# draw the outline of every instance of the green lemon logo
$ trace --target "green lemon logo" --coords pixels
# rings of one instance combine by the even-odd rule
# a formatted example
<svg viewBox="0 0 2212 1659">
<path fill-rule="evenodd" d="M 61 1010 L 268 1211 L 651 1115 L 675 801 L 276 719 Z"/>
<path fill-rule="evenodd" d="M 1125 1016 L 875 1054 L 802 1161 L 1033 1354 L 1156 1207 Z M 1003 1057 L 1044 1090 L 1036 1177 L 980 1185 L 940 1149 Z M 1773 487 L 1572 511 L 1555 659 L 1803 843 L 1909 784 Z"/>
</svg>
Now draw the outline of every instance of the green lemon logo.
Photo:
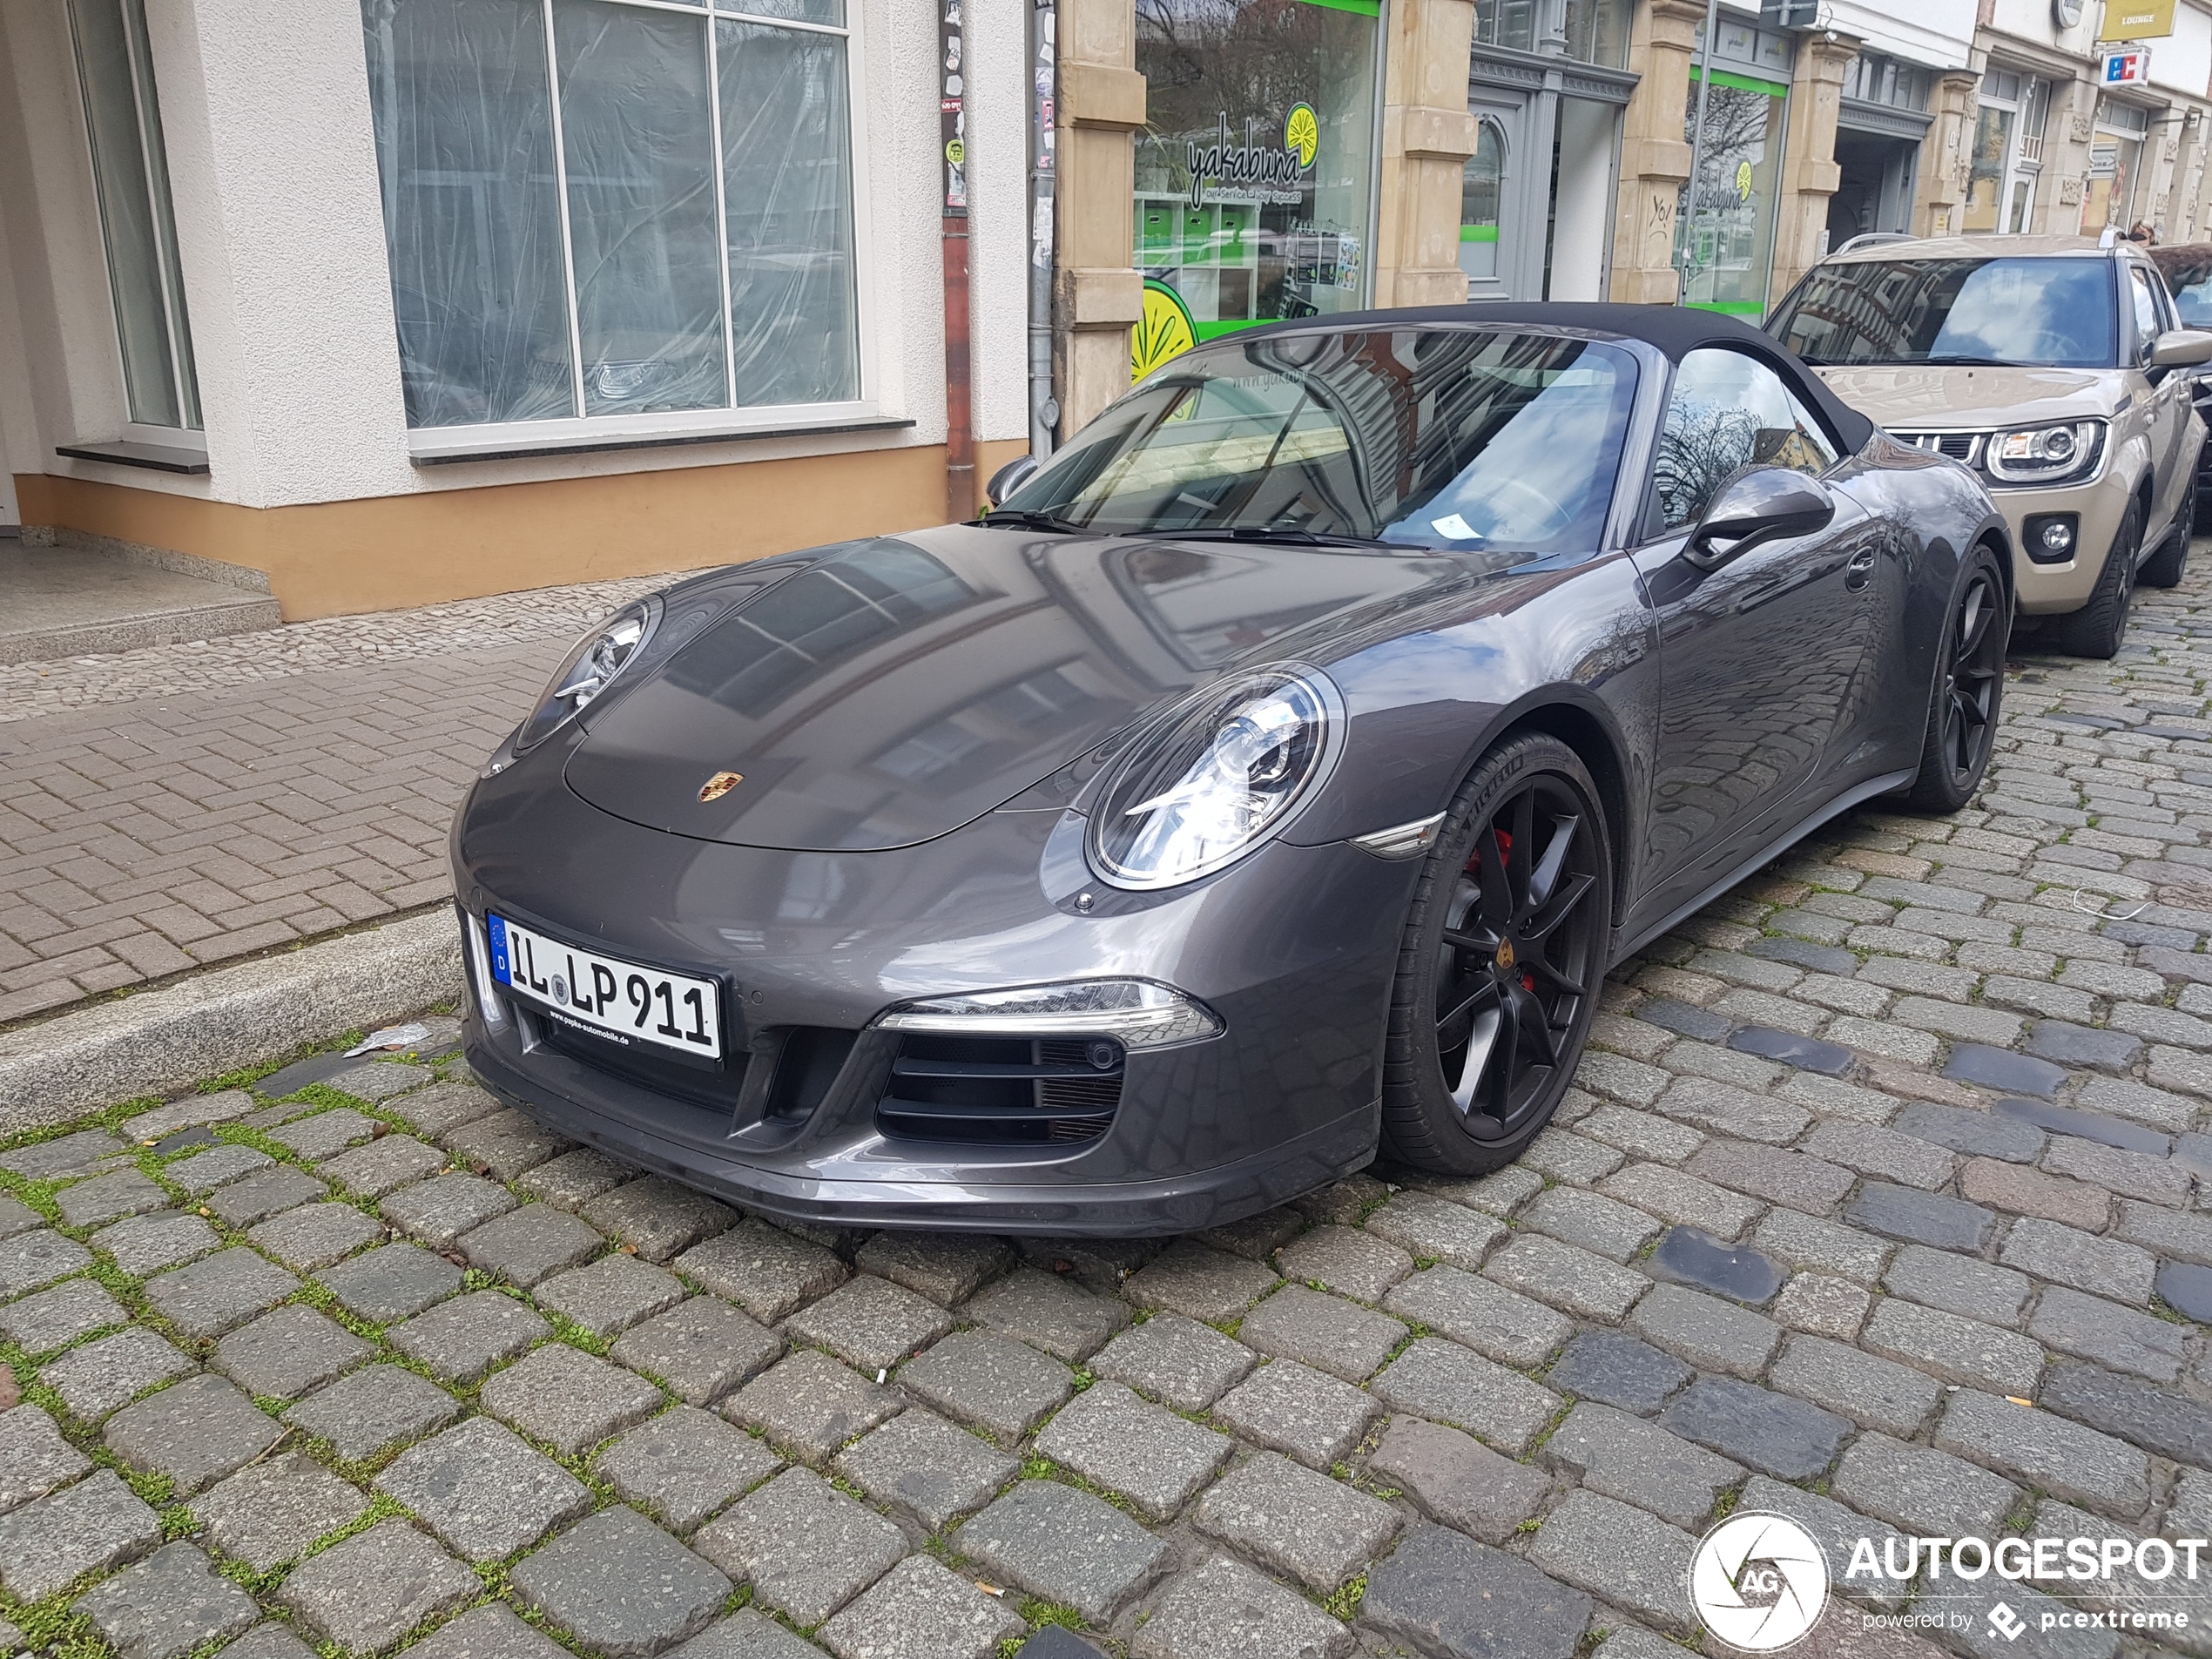
<svg viewBox="0 0 2212 1659">
<path fill-rule="evenodd" d="M 1285 149 L 1297 154 L 1301 169 L 1312 166 L 1318 151 L 1319 138 L 1318 118 L 1310 105 L 1301 102 L 1292 107 L 1286 119 L 1285 130 Z"/>
<path fill-rule="evenodd" d="M 1194 322 L 1182 297 L 1172 287 L 1154 278 L 1144 281 L 1141 319 L 1132 329 L 1132 381 L 1141 381 L 1157 368 L 1197 344 Z"/>
<path fill-rule="evenodd" d="M 1750 163 L 1747 159 L 1740 162 L 1735 176 L 1735 189 L 1740 201 L 1748 201 L 1752 192 L 1753 185 L 1753 173 Z"/>
</svg>

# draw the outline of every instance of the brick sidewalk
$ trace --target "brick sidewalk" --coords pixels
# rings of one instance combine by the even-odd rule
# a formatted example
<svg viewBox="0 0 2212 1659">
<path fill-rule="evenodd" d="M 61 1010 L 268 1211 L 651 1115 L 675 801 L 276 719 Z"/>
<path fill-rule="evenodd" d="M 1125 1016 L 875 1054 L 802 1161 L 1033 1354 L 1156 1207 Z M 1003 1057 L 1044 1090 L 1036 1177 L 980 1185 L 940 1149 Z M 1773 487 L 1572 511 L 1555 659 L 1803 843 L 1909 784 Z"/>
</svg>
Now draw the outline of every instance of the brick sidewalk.
<svg viewBox="0 0 2212 1659">
<path fill-rule="evenodd" d="M 442 844 L 462 788 L 499 737 L 520 718 L 568 644 L 599 615 L 667 577 L 534 591 L 402 613 L 300 624 L 275 632 L 0 670 L 0 1022 L 24 1017 L 96 995 L 436 901 L 449 891 Z"/>
<path fill-rule="evenodd" d="M 201 1093 L 0 1149 L 0 1654 L 28 1643 L 80 1659 L 291 1659 L 395 1653 L 409 1659 L 1690 1659 L 1702 1635 L 1684 1582 L 1697 1534 L 1730 1512 L 1788 1514 L 1819 1540 L 1838 1581 L 1804 1659 L 2209 1659 L 2212 1588 L 2175 1568 L 2161 1583 L 1930 1573 L 1903 1582 L 1841 1576 L 1859 1538 L 1908 1561 L 1902 1538 L 2203 1538 L 2212 1528 L 2212 580 L 2140 597 L 2129 650 L 2112 665 L 2022 657 L 1992 780 L 1971 809 L 1945 819 L 1854 814 L 1617 969 L 1575 1089 L 1521 1163 L 1477 1182 L 1373 1170 L 1237 1225 L 1175 1242 L 1022 1241 L 773 1226 L 550 1134 L 476 1088 L 459 1062 L 303 1061 L 246 1090 Z M 2113 1616 L 2179 1612 L 2186 1629 L 2116 1630 Z M 1896 1611 L 1936 1622 L 1910 1630 L 1865 1622 Z"/>
</svg>

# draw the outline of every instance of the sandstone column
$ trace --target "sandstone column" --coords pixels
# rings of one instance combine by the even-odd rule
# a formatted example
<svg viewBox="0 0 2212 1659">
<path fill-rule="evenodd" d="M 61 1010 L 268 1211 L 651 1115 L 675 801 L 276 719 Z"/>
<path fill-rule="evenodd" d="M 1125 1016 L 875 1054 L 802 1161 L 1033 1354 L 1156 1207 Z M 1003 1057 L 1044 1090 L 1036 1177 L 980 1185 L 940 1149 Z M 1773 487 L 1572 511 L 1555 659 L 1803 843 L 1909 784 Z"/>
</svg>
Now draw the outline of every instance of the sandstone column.
<svg viewBox="0 0 2212 1659">
<path fill-rule="evenodd" d="M 1072 434 L 1129 388 L 1131 329 L 1141 315 L 1142 279 L 1133 263 L 1134 133 L 1144 125 L 1146 87 L 1136 66 L 1135 15 L 1132 0 L 1062 0 L 1056 9 L 1059 50 L 1055 106 L 1056 256 L 1054 290 L 1055 379 L 1061 406 L 1061 434 Z"/>
<path fill-rule="evenodd" d="M 1623 113 L 1621 173 L 1617 192 L 1610 298 L 1618 302 L 1671 304 L 1678 298 L 1679 280 L 1674 263 L 1676 226 L 1681 192 L 1689 174 L 1690 148 L 1684 137 L 1690 87 L 1689 71 L 1704 7 L 1689 0 L 1638 0 L 1632 23 L 1629 61 L 1642 75 Z"/>
<path fill-rule="evenodd" d="M 1460 303 L 1467 299 L 1467 277 L 1457 261 L 1463 166 L 1476 147 L 1476 124 L 1467 105 L 1474 0 L 1397 0 L 1388 9 L 1374 295 L 1377 307 Z"/>
</svg>

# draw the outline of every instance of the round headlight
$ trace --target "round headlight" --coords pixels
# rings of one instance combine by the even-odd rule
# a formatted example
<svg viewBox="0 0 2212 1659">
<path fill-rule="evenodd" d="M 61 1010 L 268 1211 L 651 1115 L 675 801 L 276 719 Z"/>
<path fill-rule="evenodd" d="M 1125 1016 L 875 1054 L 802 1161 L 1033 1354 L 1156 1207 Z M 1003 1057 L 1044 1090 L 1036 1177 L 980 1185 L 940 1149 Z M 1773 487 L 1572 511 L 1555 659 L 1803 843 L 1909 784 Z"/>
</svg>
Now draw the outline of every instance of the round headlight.
<svg viewBox="0 0 2212 1659">
<path fill-rule="evenodd" d="M 648 599 L 626 607 L 583 637 L 550 680 L 536 707 L 516 734 L 512 746 L 518 754 L 533 745 L 592 702 L 635 658 L 650 636 L 661 611 L 658 601 Z"/>
<path fill-rule="evenodd" d="M 1307 670 L 1267 669 L 1239 675 L 1195 697 L 1136 741 L 1100 795 L 1091 818 L 1089 850 L 1100 879 L 1123 888 L 1147 889 L 1170 887 L 1217 871 L 1247 852 L 1286 819 L 1319 778 L 1329 753 L 1335 690 L 1324 677 Z"/>
</svg>

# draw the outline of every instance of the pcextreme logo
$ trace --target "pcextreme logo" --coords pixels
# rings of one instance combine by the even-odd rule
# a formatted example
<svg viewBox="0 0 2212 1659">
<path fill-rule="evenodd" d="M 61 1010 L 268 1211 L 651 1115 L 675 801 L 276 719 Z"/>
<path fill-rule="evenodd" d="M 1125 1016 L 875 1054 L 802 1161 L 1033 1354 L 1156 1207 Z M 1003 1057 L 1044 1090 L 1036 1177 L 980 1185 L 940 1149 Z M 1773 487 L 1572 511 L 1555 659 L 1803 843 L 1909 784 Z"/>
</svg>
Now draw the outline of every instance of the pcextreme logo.
<svg viewBox="0 0 2212 1659">
<path fill-rule="evenodd" d="M 1692 1604 L 1706 1627 L 1722 1643 L 1750 1653 L 1772 1653 L 1797 1642 L 1817 1624 L 1829 1596 L 1830 1573 L 1822 1548 L 1802 1526 L 1784 1515 L 1745 1510 L 1731 1515 L 1707 1531 L 1691 1558 L 1688 1587 Z"/>
</svg>

